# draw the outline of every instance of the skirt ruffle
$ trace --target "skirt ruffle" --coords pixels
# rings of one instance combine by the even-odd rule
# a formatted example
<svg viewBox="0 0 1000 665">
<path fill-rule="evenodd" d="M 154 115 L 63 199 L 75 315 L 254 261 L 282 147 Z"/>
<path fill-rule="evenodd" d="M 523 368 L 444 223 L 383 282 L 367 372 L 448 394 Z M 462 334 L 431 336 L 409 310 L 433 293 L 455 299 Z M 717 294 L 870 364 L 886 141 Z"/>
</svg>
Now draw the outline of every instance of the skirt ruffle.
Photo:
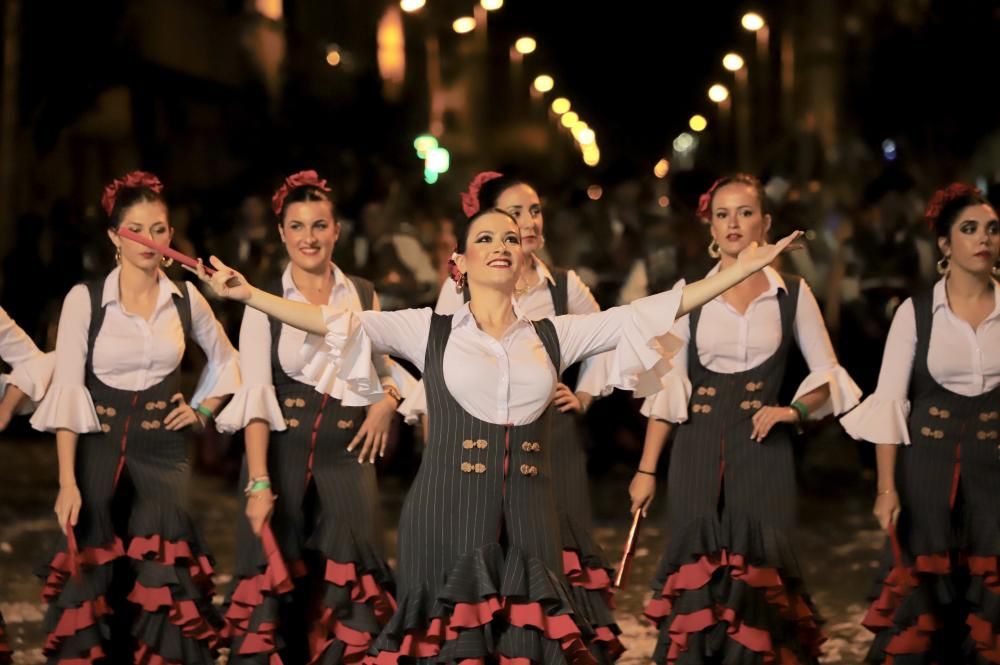
<svg viewBox="0 0 1000 665">
<path fill-rule="evenodd" d="M 278 654 L 285 646 L 280 636 L 279 619 L 282 604 L 293 602 L 292 596 L 298 579 L 318 584 L 311 602 L 304 606 L 302 620 L 308 622 L 309 664 L 358 663 L 363 660 L 374 640 L 395 609 L 395 602 L 391 594 L 393 581 L 387 566 L 371 547 L 360 544 L 342 529 L 321 524 L 319 530 L 304 547 L 311 566 L 300 560 L 286 563 L 270 525 L 264 527 L 254 575 L 238 579 L 228 601 L 225 634 L 232 640 L 231 661 L 243 664 L 277 665 L 283 662 Z"/>
<path fill-rule="evenodd" d="M 765 663 L 816 663 L 823 639 L 813 605 L 804 591 L 794 554 L 784 535 L 772 528 L 727 515 L 723 519 L 705 518 L 696 522 L 672 540 L 670 550 L 662 562 L 654 587 L 654 594 L 644 613 L 659 627 L 660 633 L 653 661 L 672 663 L 722 662 L 728 665 L 745 665 Z"/>
<path fill-rule="evenodd" d="M 904 553 L 894 533 L 890 533 L 890 545 L 887 549 L 879 579 L 871 596 L 872 602 L 862 624 L 876 635 L 866 660 L 901 665 L 918 665 L 958 658 L 963 662 L 979 665 L 1000 664 L 1000 574 L 998 570 L 998 555 L 965 554 L 970 551 L 982 552 L 996 534 L 996 529 L 987 529 L 987 537 L 970 539 L 972 528 L 955 549 L 912 555 Z"/>
<path fill-rule="evenodd" d="M 442 586 L 433 594 L 425 584 L 401 596 L 395 613 L 374 644 L 377 654 L 373 662 L 379 665 L 394 665 L 402 659 L 440 663 L 470 661 L 476 663 L 498 660 L 503 663 L 560 665 L 566 663 L 593 665 L 596 661 L 586 645 L 595 635 L 574 613 L 574 604 L 566 588 L 541 561 L 512 547 L 505 552 L 499 544 L 489 544 L 459 558 Z"/>
</svg>

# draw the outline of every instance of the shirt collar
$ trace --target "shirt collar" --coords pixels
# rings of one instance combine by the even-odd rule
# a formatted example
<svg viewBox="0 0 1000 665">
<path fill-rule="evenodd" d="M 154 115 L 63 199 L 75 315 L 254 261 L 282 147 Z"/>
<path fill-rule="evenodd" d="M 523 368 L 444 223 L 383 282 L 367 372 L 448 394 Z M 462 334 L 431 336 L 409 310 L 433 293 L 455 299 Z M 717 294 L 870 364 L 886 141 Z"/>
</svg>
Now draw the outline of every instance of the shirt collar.
<svg viewBox="0 0 1000 665">
<path fill-rule="evenodd" d="M 286 299 L 292 299 L 306 301 L 305 297 L 296 286 L 292 277 L 292 265 L 290 262 L 283 272 L 281 280 L 283 295 Z M 329 297 L 328 304 L 333 304 L 335 300 L 335 295 L 338 291 L 345 290 L 350 292 L 352 288 L 349 284 L 349 280 L 336 264 L 331 262 L 331 266 L 333 273 L 334 284 Z"/>
<path fill-rule="evenodd" d="M 114 302 L 120 306 L 120 279 L 121 269 L 119 265 L 109 273 L 104 282 L 101 304 L 102 308 Z M 159 291 L 156 306 L 156 310 L 174 295 L 184 297 L 183 293 L 173 281 L 168 278 L 162 270 L 158 270 L 158 283 Z"/>
<path fill-rule="evenodd" d="M 539 276 L 541 281 L 548 281 L 551 285 L 555 286 L 555 280 L 548 266 L 539 258 L 535 255 L 534 260 L 535 271 Z"/>
<path fill-rule="evenodd" d="M 466 302 L 453 314 L 452 321 L 452 329 L 454 330 L 462 326 L 470 325 L 477 326 L 475 319 L 471 312 L 470 303 Z M 517 302 L 512 298 L 513 309 L 517 322 L 531 322 L 524 313 Z"/>
<path fill-rule="evenodd" d="M 780 273 L 770 266 L 766 266 L 762 271 L 768 281 L 769 285 L 768 290 L 761 296 L 775 295 L 779 289 L 787 293 L 788 291 L 786 283 Z M 717 263 L 709 272 L 706 276 L 710 276 L 719 272 L 721 268 L 721 263 Z M 721 295 L 716 297 L 721 298 Z"/>
<path fill-rule="evenodd" d="M 932 313 L 941 308 L 945 308 L 951 311 L 948 301 L 946 287 L 946 278 L 942 277 L 934 286 L 932 292 Z M 995 302 L 994 310 L 986 319 L 991 319 L 1000 315 L 1000 283 L 993 279 L 993 290 Z"/>
</svg>

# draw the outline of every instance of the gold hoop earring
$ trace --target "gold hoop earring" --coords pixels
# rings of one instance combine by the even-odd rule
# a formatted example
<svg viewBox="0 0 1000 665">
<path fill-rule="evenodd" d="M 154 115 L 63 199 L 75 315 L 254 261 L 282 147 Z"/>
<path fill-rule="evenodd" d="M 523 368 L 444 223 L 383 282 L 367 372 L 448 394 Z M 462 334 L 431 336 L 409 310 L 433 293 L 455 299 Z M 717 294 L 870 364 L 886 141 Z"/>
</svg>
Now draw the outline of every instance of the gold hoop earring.
<svg viewBox="0 0 1000 665">
<path fill-rule="evenodd" d="M 463 293 L 466 282 L 466 273 L 461 273 L 460 277 L 455 283 L 455 287 L 456 293 Z"/>
<path fill-rule="evenodd" d="M 708 254 L 711 258 L 716 259 L 720 258 L 721 254 L 720 248 L 716 240 L 713 239 L 708 247 Z"/>
<path fill-rule="evenodd" d="M 172 257 L 163 256 L 161 259 L 161 265 L 163 269 L 168 268 L 173 265 L 174 261 Z"/>
<path fill-rule="evenodd" d="M 936 270 L 939 275 L 946 275 L 950 268 L 950 260 L 948 256 L 944 256 L 936 263 Z"/>
<path fill-rule="evenodd" d="M 119 266 L 121 263 L 121 251 L 120 247 L 116 247 L 115 256 L 114 255 L 115 261 Z"/>
<path fill-rule="evenodd" d="M 995 263 L 991 271 L 994 277 L 1000 279 L 1000 262 L 996 263 Z"/>
</svg>

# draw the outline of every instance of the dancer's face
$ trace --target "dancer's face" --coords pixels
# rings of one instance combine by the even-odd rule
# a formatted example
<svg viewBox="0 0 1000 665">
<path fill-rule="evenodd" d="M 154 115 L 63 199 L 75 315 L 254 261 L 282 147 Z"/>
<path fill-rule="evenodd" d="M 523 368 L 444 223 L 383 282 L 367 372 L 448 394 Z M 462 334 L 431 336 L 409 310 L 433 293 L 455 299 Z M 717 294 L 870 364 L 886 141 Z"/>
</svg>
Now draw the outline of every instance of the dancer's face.
<svg viewBox="0 0 1000 665">
<path fill-rule="evenodd" d="M 520 183 L 512 186 L 503 191 L 498 198 L 496 207 L 509 213 L 516 221 L 520 230 L 523 251 L 527 254 L 533 254 L 544 245 L 544 222 L 541 204 L 537 192 L 527 184 Z"/>
<path fill-rule="evenodd" d="M 763 215 L 760 198 L 754 187 L 743 183 L 735 182 L 723 186 L 716 190 L 712 203 L 710 228 L 713 239 L 718 243 L 720 250 L 723 254 L 734 258 L 752 242 L 763 243 L 771 224 L 770 215 Z"/>
<path fill-rule="evenodd" d="M 466 240 L 466 252 L 455 257 L 457 266 L 464 273 L 468 283 L 509 290 L 512 294 L 518 275 L 525 260 L 518 227 L 507 215 L 491 212 L 482 215 L 470 226 Z"/>
<path fill-rule="evenodd" d="M 288 204 L 282 222 L 279 226 L 279 232 L 291 262 L 300 269 L 310 272 L 325 270 L 331 261 L 334 248 L 339 237 L 340 226 L 334 217 L 331 203 L 327 201 L 302 201 Z"/>
<path fill-rule="evenodd" d="M 938 238 L 939 247 L 944 255 L 948 257 L 953 268 L 958 267 L 970 273 L 980 275 L 989 275 L 1000 256 L 1000 222 L 996 213 L 992 207 L 986 204 L 977 204 L 966 207 L 959 212 L 951 226 L 948 238 Z"/>
<path fill-rule="evenodd" d="M 174 231 L 169 225 L 166 206 L 161 201 L 139 201 L 125 210 L 119 227 L 148 238 L 157 244 L 165 246 L 170 244 Z M 123 265 L 127 263 L 144 271 L 155 270 L 161 266 L 162 254 L 153 250 L 135 241 L 124 239 L 115 230 L 108 232 L 112 243 L 118 248 Z"/>
</svg>

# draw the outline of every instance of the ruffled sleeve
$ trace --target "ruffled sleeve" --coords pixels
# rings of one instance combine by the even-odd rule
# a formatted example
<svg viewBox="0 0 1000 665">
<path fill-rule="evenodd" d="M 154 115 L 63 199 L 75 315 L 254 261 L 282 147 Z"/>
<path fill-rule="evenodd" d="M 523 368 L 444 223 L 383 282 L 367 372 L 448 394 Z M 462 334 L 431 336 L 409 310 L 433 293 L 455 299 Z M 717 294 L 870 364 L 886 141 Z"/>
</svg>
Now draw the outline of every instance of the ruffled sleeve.
<svg viewBox="0 0 1000 665">
<path fill-rule="evenodd" d="M 44 397 L 49 387 L 55 367 L 55 352 L 40 354 L 17 365 L 10 374 L 0 375 L 0 397 L 4 394 L 8 385 L 13 385 L 20 389 L 27 397 L 19 407 L 16 413 L 23 415 L 31 413 Z"/>
<path fill-rule="evenodd" d="M 216 427 L 220 432 L 230 433 L 243 429 L 255 418 L 267 421 L 271 430 L 282 431 L 287 427 L 272 382 L 271 349 L 271 330 L 267 315 L 248 306 L 244 311 L 240 329 L 239 345 L 240 351 L 240 372 L 243 383 L 234 394 L 232 400 L 216 417 Z"/>
<path fill-rule="evenodd" d="M 681 303 L 682 289 L 676 289 L 639 299 L 628 305 L 611 308 L 603 312 L 587 315 L 560 316 L 553 319 L 559 338 L 565 367 L 583 358 L 606 351 L 611 351 L 607 381 L 609 388 L 618 388 L 634 392 L 638 398 L 651 395 L 667 387 L 666 377 L 672 367 L 670 359 L 683 345 L 680 339 L 669 333 Z"/>
<path fill-rule="evenodd" d="M 387 312 L 369 311 L 358 313 L 324 306 L 322 310 L 327 330 L 325 337 L 309 336 L 301 351 L 304 362 L 303 374 L 316 384 L 316 389 L 344 400 L 345 405 L 352 405 L 347 400 L 352 393 L 367 404 L 380 400 L 383 391 L 380 378 L 372 361 L 373 353 L 387 353 L 407 359 L 422 369 L 431 313 L 429 308 Z"/>
<path fill-rule="evenodd" d="M 419 423 L 420 417 L 426 414 L 427 410 L 426 396 L 424 383 L 422 380 L 417 382 L 413 390 L 405 398 L 399 406 L 397 410 L 403 417 L 405 422 L 410 425 L 415 425 Z"/>
<path fill-rule="evenodd" d="M 839 420 L 846 431 L 853 438 L 881 444 L 910 444 L 908 421 L 910 406 L 909 400 L 887 399 L 880 397 L 877 393 L 868 397 L 856 408 Z"/>
<path fill-rule="evenodd" d="M 856 406 L 861 398 L 862 392 L 849 375 L 839 363 L 817 302 L 807 283 L 803 280 L 800 285 L 794 327 L 794 332 L 797 343 L 811 372 L 800 385 L 795 394 L 796 399 L 824 385 L 829 385 L 830 398 L 808 415 L 811 420 L 818 420 L 831 414 L 839 416 Z"/>
<path fill-rule="evenodd" d="M 840 422 L 849 435 L 857 439 L 879 444 L 911 444 L 907 420 L 911 409 L 907 394 L 913 364 L 916 342 L 915 320 L 912 300 L 907 299 L 896 311 L 888 334 L 877 388 L 875 392 L 854 409 L 841 418 Z"/>
<path fill-rule="evenodd" d="M 809 414 L 809 420 L 819 420 L 829 415 L 838 416 L 852 409 L 859 403 L 862 392 L 844 368 L 838 364 L 833 367 L 811 372 L 803 381 L 796 391 L 793 400 L 797 400 L 804 395 L 824 385 L 829 385 L 830 397 L 826 402 Z"/>
<path fill-rule="evenodd" d="M 34 429 L 47 432 L 54 432 L 59 429 L 65 429 L 81 434 L 100 431 L 100 425 L 90 393 L 83 385 L 54 384 L 38 406 L 30 421 Z"/>
<path fill-rule="evenodd" d="M 86 285 L 80 284 L 71 289 L 64 300 L 58 328 L 52 383 L 37 408 L 31 420 L 32 427 L 38 431 L 54 432 L 59 429 L 66 429 L 81 434 L 100 431 L 100 425 L 91 396 L 84 384 L 88 332 L 90 323 L 90 298 Z"/>
<path fill-rule="evenodd" d="M 219 431 L 225 433 L 233 433 L 246 427 L 251 421 L 258 419 L 267 421 L 271 430 L 276 431 L 282 431 L 286 429 L 286 424 L 273 385 L 244 385 L 239 388 L 229 403 L 218 415 L 216 419 L 216 426 Z"/>
</svg>

